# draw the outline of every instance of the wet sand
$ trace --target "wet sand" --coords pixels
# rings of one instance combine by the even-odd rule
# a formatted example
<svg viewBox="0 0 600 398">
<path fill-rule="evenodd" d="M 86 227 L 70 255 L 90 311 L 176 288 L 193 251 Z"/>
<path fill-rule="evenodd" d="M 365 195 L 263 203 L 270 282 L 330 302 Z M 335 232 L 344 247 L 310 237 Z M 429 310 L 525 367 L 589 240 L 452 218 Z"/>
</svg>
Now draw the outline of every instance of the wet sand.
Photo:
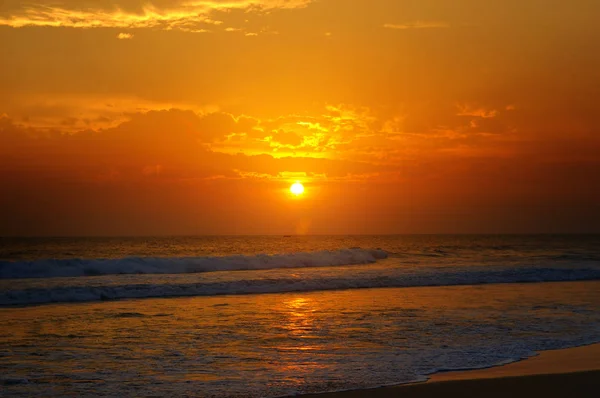
<svg viewBox="0 0 600 398">
<path fill-rule="evenodd" d="M 378 398 L 397 397 L 410 398 L 451 397 L 538 397 L 548 398 L 561 397 L 595 397 L 600 395 L 600 344 L 561 350 L 544 351 L 535 357 L 503 366 L 479 370 L 439 373 L 431 376 L 428 382 L 388 387 L 331 393 L 303 395 L 303 398 L 347 398 L 370 397 Z"/>
<path fill-rule="evenodd" d="M 568 373 L 591 371 L 600 371 L 600 344 L 584 346 L 559 350 L 542 351 L 536 356 L 527 359 L 502 366 L 478 370 L 453 372 L 444 372 L 431 375 L 429 383 L 454 380 L 465 380 L 495 378 L 508 377 Z"/>
</svg>

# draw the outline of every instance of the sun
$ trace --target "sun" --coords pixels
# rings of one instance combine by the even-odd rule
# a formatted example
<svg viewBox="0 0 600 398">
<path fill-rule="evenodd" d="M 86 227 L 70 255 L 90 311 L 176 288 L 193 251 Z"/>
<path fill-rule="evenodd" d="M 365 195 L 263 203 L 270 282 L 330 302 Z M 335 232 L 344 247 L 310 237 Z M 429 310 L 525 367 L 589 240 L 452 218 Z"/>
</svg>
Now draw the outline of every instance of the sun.
<svg viewBox="0 0 600 398">
<path fill-rule="evenodd" d="M 290 186 L 290 192 L 294 195 L 298 196 L 304 193 L 304 187 L 300 182 L 296 182 Z"/>
</svg>

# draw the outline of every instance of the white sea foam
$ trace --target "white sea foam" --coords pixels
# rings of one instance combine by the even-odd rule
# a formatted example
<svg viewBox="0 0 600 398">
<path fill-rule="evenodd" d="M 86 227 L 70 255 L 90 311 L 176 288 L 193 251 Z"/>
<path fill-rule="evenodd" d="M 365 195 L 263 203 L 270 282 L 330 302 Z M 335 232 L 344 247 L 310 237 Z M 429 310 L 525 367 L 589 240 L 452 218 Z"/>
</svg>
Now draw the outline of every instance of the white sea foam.
<svg viewBox="0 0 600 398">
<path fill-rule="evenodd" d="M 220 257 L 167 257 L 163 258 L 139 257 L 131 257 L 119 259 L 54 259 L 23 262 L 0 262 L 0 279 L 35 278 L 70 277 L 128 274 L 172 274 L 243 270 L 255 270 L 281 268 L 319 267 L 328 266 L 367 264 L 388 257 L 387 252 L 379 249 L 370 249 L 353 248 L 333 251 L 324 251 L 268 255 L 263 254 L 248 256 L 243 255 Z"/>
<path fill-rule="evenodd" d="M 81 302 L 135 298 L 228 295 L 316 291 L 367 288 L 471 285 L 480 284 L 523 283 L 600 280 L 600 268 L 548 268 L 532 267 L 528 268 L 500 267 L 458 267 L 445 269 L 407 269 L 395 268 L 391 274 L 380 275 L 374 274 L 340 275 L 336 277 L 314 275 L 309 278 L 297 278 L 290 276 L 222 281 L 197 281 L 193 283 L 153 283 L 113 284 L 86 286 L 73 286 L 68 284 L 46 288 L 39 287 L 0 291 L 0 306 L 15 305 L 31 305 L 58 302 Z"/>
</svg>

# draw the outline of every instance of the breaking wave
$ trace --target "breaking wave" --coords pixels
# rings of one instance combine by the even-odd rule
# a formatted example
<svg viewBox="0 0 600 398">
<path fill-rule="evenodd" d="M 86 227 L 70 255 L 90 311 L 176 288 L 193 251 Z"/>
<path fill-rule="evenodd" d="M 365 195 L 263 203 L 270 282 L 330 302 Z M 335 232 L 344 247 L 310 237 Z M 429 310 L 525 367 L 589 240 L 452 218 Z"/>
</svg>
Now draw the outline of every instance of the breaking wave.
<svg viewBox="0 0 600 398">
<path fill-rule="evenodd" d="M 415 269 L 395 269 L 393 274 L 328 277 L 314 276 L 310 278 L 295 278 L 291 276 L 283 277 L 246 280 L 220 281 L 188 283 L 145 283 L 98 286 L 64 286 L 49 288 L 32 288 L 0 292 L 0 305 L 31 305 L 58 302 L 81 302 L 136 298 L 227 295 L 292 292 L 307 292 L 311 291 L 370 288 L 436 286 L 469 285 L 492 283 L 523 283 L 600 280 L 600 269 L 595 267 L 574 269 L 570 268 L 540 267 L 523 268 L 481 267 L 434 269 L 423 270 Z"/>
<path fill-rule="evenodd" d="M 330 266 L 366 264 L 382 259 L 387 258 L 388 254 L 384 250 L 352 248 L 333 251 L 324 251 L 268 255 L 263 254 L 248 256 L 243 255 L 220 257 L 176 257 L 167 258 L 135 257 L 116 259 L 53 259 L 22 262 L 0 262 L 0 279 L 37 278 L 68 277 L 131 274 L 173 274 L 244 270 L 259 270 L 281 268 L 319 267 Z"/>
</svg>

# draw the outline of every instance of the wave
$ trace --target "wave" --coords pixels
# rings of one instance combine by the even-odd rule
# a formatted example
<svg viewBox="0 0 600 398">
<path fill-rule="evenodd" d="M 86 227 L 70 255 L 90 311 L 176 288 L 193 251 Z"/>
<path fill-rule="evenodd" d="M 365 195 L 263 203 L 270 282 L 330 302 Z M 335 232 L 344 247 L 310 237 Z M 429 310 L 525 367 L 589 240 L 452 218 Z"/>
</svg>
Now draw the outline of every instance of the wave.
<svg viewBox="0 0 600 398">
<path fill-rule="evenodd" d="M 377 249 L 372 249 L 351 248 L 332 251 L 324 251 L 268 255 L 263 254 L 248 256 L 243 255 L 220 257 L 167 257 L 163 258 L 141 257 L 133 257 L 118 259 L 54 259 L 20 262 L 0 262 L 0 279 L 37 278 L 68 277 L 131 274 L 172 274 L 243 270 L 252 270 L 284 268 L 316 267 L 346 265 L 368 264 L 388 257 L 387 251 Z"/>
<path fill-rule="evenodd" d="M 19 305 L 31 305 L 61 302 L 83 302 L 107 300 L 160 297 L 201 296 L 296 292 L 366 288 L 379 288 L 464 285 L 514 283 L 555 282 L 572 281 L 600 280 L 600 268 L 536 268 L 469 267 L 452 269 L 430 269 L 424 272 L 418 269 L 406 270 L 399 270 L 397 275 L 377 276 L 346 277 L 280 278 L 229 281 L 225 282 L 206 282 L 167 284 L 133 284 L 102 286 L 65 286 L 50 288 L 33 288 L 0 292 L 0 306 Z"/>
</svg>

